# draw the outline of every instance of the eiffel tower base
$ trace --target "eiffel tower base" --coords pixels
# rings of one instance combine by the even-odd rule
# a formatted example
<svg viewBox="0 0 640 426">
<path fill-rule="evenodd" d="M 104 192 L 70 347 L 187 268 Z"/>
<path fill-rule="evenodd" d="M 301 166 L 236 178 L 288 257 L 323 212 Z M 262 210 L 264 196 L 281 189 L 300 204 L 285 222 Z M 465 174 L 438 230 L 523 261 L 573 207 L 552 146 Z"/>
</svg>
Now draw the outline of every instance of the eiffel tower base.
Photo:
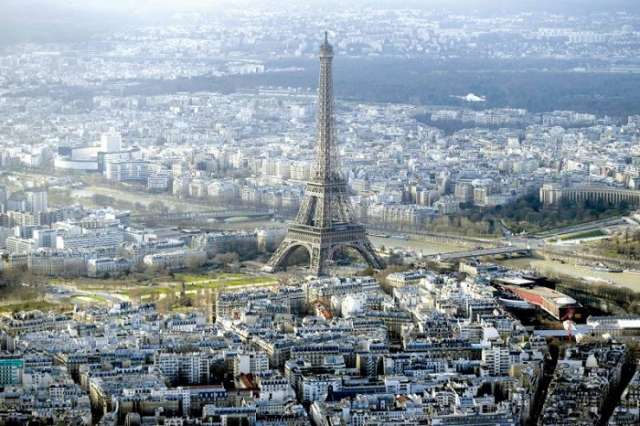
<svg viewBox="0 0 640 426">
<path fill-rule="evenodd" d="M 384 264 L 373 248 L 366 235 L 364 226 L 357 224 L 345 224 L 326 229 L 320 229 L 305 225 L 293 224 L 289 227 L 287 235 L 267 264 L 264 269 L 271 272 L 286 269 L 290 255 L 297 249 L 301 247 L 307 250 L 310 260 L 309 268 L 311 274 L 317 276 L 326 275 L 326 264 L 331 261 L 339 248 L 354 248 L 373 269 L 384 269 Z"/>
</svg>

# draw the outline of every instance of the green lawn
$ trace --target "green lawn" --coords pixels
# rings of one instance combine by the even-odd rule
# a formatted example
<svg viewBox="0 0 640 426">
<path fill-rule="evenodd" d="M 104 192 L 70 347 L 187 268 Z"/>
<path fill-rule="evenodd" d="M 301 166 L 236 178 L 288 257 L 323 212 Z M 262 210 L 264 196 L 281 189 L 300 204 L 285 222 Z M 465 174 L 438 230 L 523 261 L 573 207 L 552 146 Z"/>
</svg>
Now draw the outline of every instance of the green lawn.
<svg viewBox="0 0 640 426">
<path fill-rule="evenodd" d="M 586 231 L 565 235 L 559 238 L 560 240 L 565 241 L 578 239 L 582 239 L 598 237 L 607 235 L 607 233 L 600 229 L 593 229 L 595 230 Z"/>
<path fill-rule="evenodd" d="M 231 279 L 237 279 L 247 277 L 247 275 L 238 273 L 225 273 L 203 274 L 181 273 L 176 273 L 175 278 L 179 281 L 184 281 L 185 283 L 189 283 L 218 280 L 216 281 Z"/>
<path fill-rule="evenodd" d="M 207 275 L 183 274 L 176 274 L 176 278 L 182 280 L 177 282 L 167 282 L 166 285 L 158 286 L 143 286 L 132 288 L 127 288 L 125 291 L 116 293 L 124 294 L 130 297 L 143 297 L 158 296 L 164 294 L 177 293 L 181 291 L 181 282 L 185 281 L 185 292 L 204 289 L 220 289 L 228 287 L 253 286 L 269 285 L 277 283 L 277 279 L 270 276 L 252 276 L 241 274 L 221 274 L 213 276 Z"/>
<path fill-rule="evenodd" d="M 68 304 L 62 303 L 52 303 L 47 301 L 41 300 L 33 300 L 24 302 L 0 305 L 0 312 L 13 312 L 24 311 L 39 310 L 44 312 L 48 311 L 52 311 L 61 312 L 71 310 L 72 306 Z"/>
<path fill-rule="evenodd" d="M 103 291 L 111 294 L 125 296 L 132 300 L 158 301 L 171 296 L 179 296 L 184 282 L 184 290 L 188 293 L 194 294 L 202 290 L 220 290 L 226 288 L 230 288 L 272 285 L 278 282 L 274 276 L 264 275 L 252 275 L 240 273 L 176 273 L 174 277 L 167 275 L 157 276 L 147 280 L 124 279 L 104 279 L 78 278 L 69 280 L 59 279 L 51 279 L 50 283 L 56 285 L 63 285 L 85 291 L 89 293 L 93 291 Z M 87 304 L 109 304 L 105 297 L 94 294 L 77 294 L 63 301 L 60 305 Z M 8 305 L 0 311 L 13 311 L 19 309 L 38 309 L 45 310 L 52 309 L 59 310 L 60 306 L 46 302 L 27 302 L 23 304 Z"/>
<path fill-rule="evenodd" d="M 186 284 L 186 289 L 217 289 L 227 287 L 229 287 L 259 285 L 274 284 L 278 282 L 275 278 L 264 276 L 258 276 L 254 277 L 233 278 L 227 279 L 219 279 L 190 283 Z"/>
<path fill-rule="evenodd" d="M 204 281 L 213 279 L 217 276 L 215 275 L 204 274 L 182 273 L 177 273 L 176 275 L 175 273 L 175 278 L 180 281 L 189 282 L 193 282 Z"/>
<path fill-rule="evenodd" d="M 106 304 L 109 302 L 108 301 L 105 297 L 97 295 L 75 295 L 70 298 L 70 302 L 75 303 L 91 303 Z"/>
<path fill-rule="evenodd" d="M 66 285 L 88 291 L 110 291 L 117 292 L 122 289 L 136 284 L 136 281 L 126 279 L 128 278 L 118 279 L 91 278 L 81 277 L 83 278 L 64 279 L 54 278 L 49 280 L 49 283 L 53 285 Z"/>
<path fill-rule="evenodd" d="M 174 292 L 179 291 L 179 287 L 175 286 L 170 287 L 150 286 L 140 286 L 142 287 L 130 288 L 123 291 L 120 291 L 117 293 L 125 295 L 129 297 L 141 297 L 153 295 L 168 294 Z"/>
</svg>

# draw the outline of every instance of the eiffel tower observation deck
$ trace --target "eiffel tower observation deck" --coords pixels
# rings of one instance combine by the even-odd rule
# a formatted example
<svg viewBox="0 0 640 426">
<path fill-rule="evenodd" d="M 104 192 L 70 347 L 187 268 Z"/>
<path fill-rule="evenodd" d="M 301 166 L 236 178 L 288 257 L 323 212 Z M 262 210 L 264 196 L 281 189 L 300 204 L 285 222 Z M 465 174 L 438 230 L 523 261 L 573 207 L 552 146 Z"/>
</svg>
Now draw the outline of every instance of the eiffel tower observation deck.
<svg viewBox="0 0 640 426">
<path fill-rule="evenodd" d="M 376 253 L 367 237 L 364 226 L 354 221 L 345 180 L 340 170 L 334 118 L 334 107 L 332 73 L 333 47 L 329 44 L 326 31 L 325 38 L 320 47 L 319 57 L 320 61 L 320 73 L 318 95 L 317 134 L 315 160 L 300 209 L 294 221 L 289 225 L 287 235 L 270 260 L 265 269 L 271 271 L 286 269 L 291 253 L 301 247 L 308 251 L 310 262 L 310 272 L 318 276 L 327 274 L 327 262 L 332 260 L 338 250 L 345 248 L 355 249 L 372 268 L 380 269 L 385 266 Z"/>
</svg>

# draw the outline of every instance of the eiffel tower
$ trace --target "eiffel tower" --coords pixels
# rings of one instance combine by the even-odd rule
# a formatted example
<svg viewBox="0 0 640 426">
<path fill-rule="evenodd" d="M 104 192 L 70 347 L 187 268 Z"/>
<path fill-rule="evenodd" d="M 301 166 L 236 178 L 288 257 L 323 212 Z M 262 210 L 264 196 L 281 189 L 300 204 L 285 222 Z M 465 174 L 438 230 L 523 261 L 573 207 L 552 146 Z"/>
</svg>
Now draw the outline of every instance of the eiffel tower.
<svg viewBox="0 0 640 426">
<path fill-rule="evenodd" d="M 320 73 L 318 95 L 316 158 L 300 209 L 294 221 L 289 225 L 287 235 L 270 260 L 265 269 L 272 271 L 286 268 L 290 254 L 301 246 L 308 251 L 310 262 L 310 272 L 317 276 L 326 274 L 327 262 L 331 260 L 338 249 L 348 247 L 355 249 L 372 268 L 380 269 L 384 267 L 382 260 L 378 257 L 366 235 L 364 226 L 353 221 L 352 211 L 348 197 L 346 182 L 339 169 L 337 150 L 335 143 L 334 104 L 332 82 L 332 69 L 333 47 L 328 43 L 326 31 L 324 41 L 320 47 Z"/>
</svg>

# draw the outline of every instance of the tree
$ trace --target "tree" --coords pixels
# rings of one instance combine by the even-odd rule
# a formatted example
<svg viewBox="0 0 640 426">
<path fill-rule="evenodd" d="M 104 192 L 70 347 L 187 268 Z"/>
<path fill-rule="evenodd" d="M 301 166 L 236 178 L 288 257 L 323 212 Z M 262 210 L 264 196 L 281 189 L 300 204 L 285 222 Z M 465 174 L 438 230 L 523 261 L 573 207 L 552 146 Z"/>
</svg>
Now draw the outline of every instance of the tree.
<svg viewBox="0 0 640 426">
<path fill-rule="evenodd" d="M 358 273 L 358 275 L 363 276 L 373 276 L 375 275 L 375 271 L 372 267 L 368 266 L 367 268 Z"/>
<path fill-rule="evenodd" d="M 17 268 L 13 269 L 7 269 L 0 272 L 0 287 L 12 287 L 18 285 L 22 282 L 22 278 L 25 272 Z"/>
<path fill-rule="evenodd" d="M 214 256 L 213 261 L 215 263 L 222 266 L 225 270 L 230 269 L 235 265 L 238 265 L 240 257 L 238 253 L 234 252 L 228 252 L 226 253 L 221 253 Z"/>
<path fill-rule="evenodd" d="M 162 266 L 158 265 L 147 265 L 144 270 L 144 273 L 149 279 L 155 277 L 153 276 L 161 275 L 165 272 L 166 272 Z"/>
<path fill-rule="evenodd" d="M 156 213 L 162 214 L 166 214 L 169 210 L 169 209 L 162 201 L 158 200 L 155 200 L 150 203 L 149 203 L 147 207 L 149 211 Z"/>
<path fill-rule="evenodd" d="M 404 264 L 404 260 L 401 254 L 397 253 L 393 253 L 386 259 L 386 263 L 390 266 L 399 266 Z"/>
<path fill-rule="evenodd" d="M 115 205 L 115 198 L 106 195 L 100 194 L 95 194 L 92 196 L 92 200 L 96 205 L 104 207 L 111 207 Z"/>
<path fill-rule="evenodd" d="M 202 267 L 204 261 L 203 259 L 196 256 L 192 256 L 187 259 L 186 264 L 186 269 L 190 272 L 194 272 L 198 270 Z"/>
</svg>

